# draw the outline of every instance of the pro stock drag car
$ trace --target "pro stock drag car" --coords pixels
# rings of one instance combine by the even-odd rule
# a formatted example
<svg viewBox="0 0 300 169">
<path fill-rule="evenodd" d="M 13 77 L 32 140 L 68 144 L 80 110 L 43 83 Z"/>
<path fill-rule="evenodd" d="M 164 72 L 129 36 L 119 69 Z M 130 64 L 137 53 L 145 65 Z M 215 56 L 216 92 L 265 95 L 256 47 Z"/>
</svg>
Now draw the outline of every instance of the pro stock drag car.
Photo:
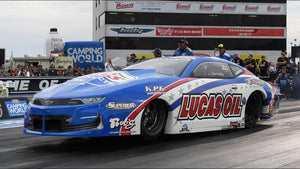
<svg viewBox="0 0 300 169">
<path fill-rule="evenodd" d="M 264 81 L 259 79 L 244 68 L 222 59 L 207 57 L 169 57 L 154 59 L 130 66 L 120 71 L 97 73 L 72 79 L 64 83 L 44 90 L 36 94 L 29 105 L 24 121 L 24 133 L 29 134 L 48 136 L 110 136 L 141 135 L 146 139 L 154 140 L 163 133 L 168 134 L 191 133 L 236 128 L 253 127 L 259 119 L 267 119 L 272 116 L 276 102 L 275 93 L 270 85 Z"/>
</svg>

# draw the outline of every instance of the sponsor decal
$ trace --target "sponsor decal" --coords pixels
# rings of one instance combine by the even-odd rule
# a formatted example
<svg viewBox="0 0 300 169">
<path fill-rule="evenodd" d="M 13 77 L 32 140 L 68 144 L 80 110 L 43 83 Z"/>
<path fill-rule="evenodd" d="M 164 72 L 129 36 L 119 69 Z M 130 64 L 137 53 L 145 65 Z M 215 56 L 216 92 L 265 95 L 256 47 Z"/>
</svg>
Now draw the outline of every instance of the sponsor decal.
<svg viewBox="0 0 300 169">
<path fill-rule="evenodd" d="M 104 72 L 106 73 L 101 73 L 101 77 L 102 76 L 106 78 L 111 81 L 116 82 L 122 82 L 135 79 L 135 77 L 130 74 L 126 72 Z M 100 77 L 99 81 L 101 79 Z"/>
<path fill-rule="evenodd" d="M 204 93 L 200 94 L 183 94 L 181 107 L 179 113 L 178 120 L 194 120 L 196 117 L 201 120 L 202 119 L 216 119 L 220 118 L 221 113 L 224 118 L 239 117 L 241 116 L 242 107 L 243 105 L 241 104 L 242 98 L 242 94 L 227 94 L 225 97 L 221 94 L 212 94 L 208 95 Z"/>
<path fill-rule="evenodd" d="M 130 3 L 126 4 L 122 3 L 117 3 L 116 5 L 116 9 L 122 9 L 133 8 L 134 7 L 134 3 Z"/>
<path fill-rule="evenodd" d="M 178 132 L 183 133 L 191 131 L 190 130 L 187 124 L 183 124 L 181 130 Z"/>
<path fill-rule="evenodd" d="M 164 86 L 146 86 L 145 89 L 146 93 L 149 94 L 161 94 L 165 92 Z"/>
<path fill-rule="evenodd" d="M 121 110 L 132 109 L 136 107 L 136 104 L 134 103 L 122 103 L 110 102 L 105 106 L 108 108 L 114 110 Z"/>
<path fill-rule="evenodd" d="M 201 12 L 202 11 L 212 11 L 214 9 L 214 5 L 212 3 L 211 5 L 201 4 L 199 8 Z"/>
<path fill-rule="evenodd" d="M 237 6 L 235 5 L 228 5 L 224 4 L 222 8 L 223 11 L 230 11 L 231 12 L 236 11 Z"/>
<path fill-rule="evenodd" d="M 257 36 L 264 37 L 284 37 L 285 33 L 284 29 L 274 28 L 216 28 L 218 27 L 214 28 L 211 27 L 207 28 L 203 28 L 203 36 L 250 36 L 259 37 Z"/>
<path fill-rule="evenodd" d="M 118 118 L 112 118 L 109 120 L 110 124 L 110 128 L 113 129 L 120 127 L 124 127 L 127 130 L 129 130 L 133 128 L 136 124 L 135 125 L 135 120 L 130 120 L 132 119 L 127 118 L 123 121 L 122 121 Z"/>
<path fill-rule="evenodd" d="M 253 78 L 251 79 L 246 79 L 246 84 L 251 85 L 262 85 L 265 83 L 261 80 L 259 79 L 255 79 Z"/>
<path fill-rule="evenodd" d="M 191 4 L 185 4 L 177 3 L 176 8 L 178 10 L 190 10 L 191 6 Z"/>
<path fill-rule="evenodd" d="M 267 11 L 270 12 L 280 12 L 281 10 L 281 6 L 279 6 L 275 7 L 270 5 L 267 7 Z"/>
<path fill-rule="evenodd" d="M 182 27 L 178 28 L 180 27 L 157 27 L 156 30 L 156 35 L 159 36 L 202 36 L 202 27 L 198 28 L 194 28 Z"/>
<path fill-rule="evenodd" d="M 257 12 L 259 8 L 258 4 L 257 6 L 246 5 L 245 7 L 245 11 L 250 12 Z"/>
<path fill-rule="evenodd" d="M 113 28 L 109 29 L 111 30 L 118 33 L 119 34 L 138 34 L 147 33 L 152 31 L 155 29 L 150 29 L 134 28 L 128 28 L 122 27 L 120 28 Z"/>
<path fill-rule="evenodd" d="M 25 113 L 27 109 L 27 103 L 24 99 L 24 101 L 15 101 L 18 99 L 14 99 L 11 101 L 5 101 L 5 103 L 8 113 L 10 117 L 20 116 L 24 116 Z"/>
</svg>

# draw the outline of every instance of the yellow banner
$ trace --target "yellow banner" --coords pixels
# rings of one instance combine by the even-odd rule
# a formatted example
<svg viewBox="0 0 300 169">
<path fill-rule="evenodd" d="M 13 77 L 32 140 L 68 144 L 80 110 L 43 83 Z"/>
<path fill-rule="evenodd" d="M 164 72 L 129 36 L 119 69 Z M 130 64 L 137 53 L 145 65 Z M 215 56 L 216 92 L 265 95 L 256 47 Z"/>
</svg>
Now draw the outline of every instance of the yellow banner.
<svg viewBox="0 0 300 169">
<path fill-rule="evenodd" d="M 255 60 L 257 64 L 257 68 L 258 68 L 260 63 L 261 63 L 261 57 L 264 56 L 265 56 L 265 60 L 267 60 L 267 55 L 253 55 L 252 59 L 254 59 Z M 244 60 L 245 62 L 245 59 L 248 59 L 248 55 L 240 55 L 240 58 Z"/>
<path fill-rule="evenodd" d="M 73 67 L 73 57 L 64 57 L 58 56 L 60 57 L 55 57 L 54 59 L 55 67 L 58 68 L 60 66 L 62 66 L 67 69 L 70 65 L 71 66 Z"/>
</svg>

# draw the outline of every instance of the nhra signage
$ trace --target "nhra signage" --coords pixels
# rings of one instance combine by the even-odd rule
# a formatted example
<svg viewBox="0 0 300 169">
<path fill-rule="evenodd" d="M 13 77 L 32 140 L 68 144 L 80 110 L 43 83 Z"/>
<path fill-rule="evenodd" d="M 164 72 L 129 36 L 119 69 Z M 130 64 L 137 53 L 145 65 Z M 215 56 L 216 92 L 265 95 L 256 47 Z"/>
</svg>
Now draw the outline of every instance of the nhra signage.
<svg viewBox="0 0 300 169">
<path fill-rule="evenodd" d="M 24 116 L 27 109 L 28 102 L 29 102 L 27 97 L 10 97 L 8 98 L 0 98 L 0 119 L 9 119 L 13 118 L 22 117 Z"/>
<path fill-rule="evenodd" d="M 51 77 L 45 78 L 39 78 L 35 77 L 37 78 L 0 78 L 1 81 L 13 82 L 15 85 L 15 87 L 11 89 L 10 94 L 22 94 L 35 93 L 42 90 L 47 88 L 64 82 L 70 79 L 71 79 L 71 77 L 55 78 L 49 78 Z"/>
<path fill-rule="evenodd" d="M 87 66 L 91 67 L 92 65 L 95 67 L 99 66 L 102 67 L 104 66 L 104 51 L 103 42 L 93 41 L 84 41 L 80 42 L 66 42 L 65 45 L 65 55 L 73 58 L 73 64 L 82 68 L 84 68 Z"/>
<path fill-rule="evenodd" d="M 17 99 L 14 99 L 10 101 L 5 101 L 6 108 L 8 113 L 10 117 L 21 116 L 23 116 L 25 113 L 27 109 L 27 101 L 25 100 L 21 100 L 21 101 Z"/>
</svg>

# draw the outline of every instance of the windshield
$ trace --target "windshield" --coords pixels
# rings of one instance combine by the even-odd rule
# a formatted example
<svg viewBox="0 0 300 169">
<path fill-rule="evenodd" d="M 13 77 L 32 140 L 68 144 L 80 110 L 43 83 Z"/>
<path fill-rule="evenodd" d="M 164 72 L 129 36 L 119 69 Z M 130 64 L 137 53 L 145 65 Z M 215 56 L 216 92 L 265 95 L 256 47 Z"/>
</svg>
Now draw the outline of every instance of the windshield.
<svg viewBox="0 0 300 169">
<path fill-rule="evenodd" d="M 192 58 L 170 57 L 172 58 L 157 58 L 153 59 L 127 67 L 122 70 L 142 69 L 155 69 L 157 73 L 164 74 L 168 75 L 175 76 L 179 77 L 184 70 L 187 65 L 192 61 Z"/>
</svg>

